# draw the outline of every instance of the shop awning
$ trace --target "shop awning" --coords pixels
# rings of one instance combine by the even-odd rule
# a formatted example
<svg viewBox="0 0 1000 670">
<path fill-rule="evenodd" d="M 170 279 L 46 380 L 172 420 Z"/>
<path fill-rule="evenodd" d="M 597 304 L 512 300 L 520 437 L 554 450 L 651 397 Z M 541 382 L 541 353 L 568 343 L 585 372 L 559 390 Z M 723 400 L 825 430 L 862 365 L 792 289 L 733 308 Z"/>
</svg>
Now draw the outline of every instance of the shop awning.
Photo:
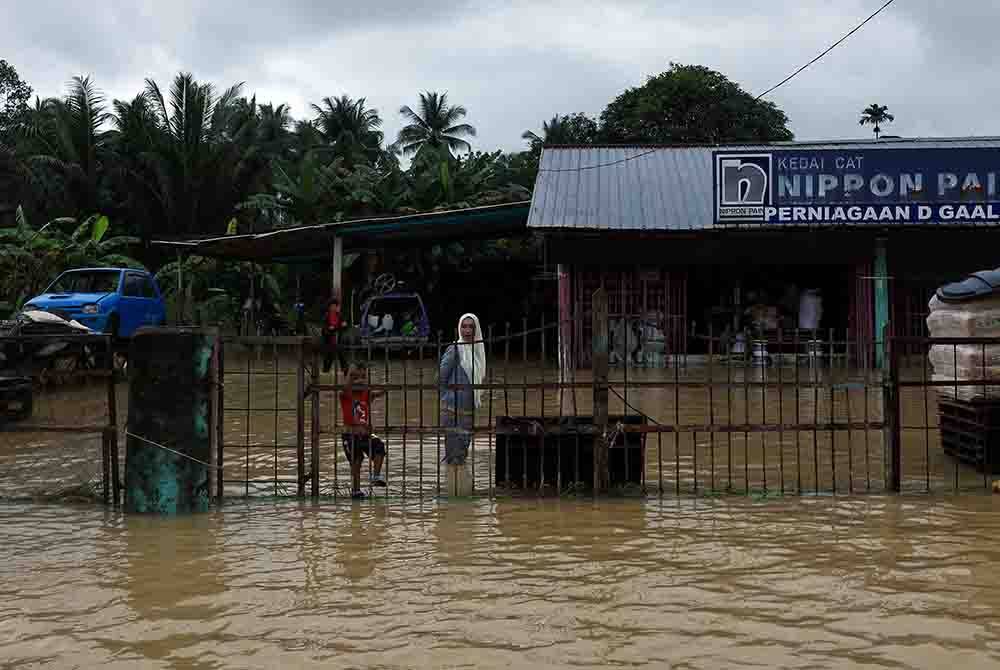
<svg viewBox="0 0 1000 670">
<path fill-rule="evenodd" d="M 232 235 L 202 239 L 176 240 L 155 240 L 151 244 L 174 249 L 185 254 L 217 258 L 264 262 L 300 262 L 331 257 L 335 237 L 342 239 L 344 249 L 381 246 L 410 245 L 460 239 L 501 237 L 526 233 L 530 201 L 519 202 L 399 216 L 377 217 L 277 230 L 254 234 Z"/>
</svg>

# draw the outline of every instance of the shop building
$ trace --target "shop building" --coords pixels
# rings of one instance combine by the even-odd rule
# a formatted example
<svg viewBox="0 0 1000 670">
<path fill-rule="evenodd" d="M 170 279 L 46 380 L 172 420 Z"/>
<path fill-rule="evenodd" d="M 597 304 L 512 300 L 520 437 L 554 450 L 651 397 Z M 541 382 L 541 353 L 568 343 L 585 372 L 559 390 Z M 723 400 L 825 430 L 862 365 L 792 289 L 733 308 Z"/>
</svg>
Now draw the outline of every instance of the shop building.
<svg viewBox="0 0 1000 670">
<path fill-rule="evenodd" d="M 591 295 L 601 286 L 608 291 L 613 362 L 631 355 L 637 364 L 666 364 L 672 355 L 703 354 L 722 345 L 740 351 L 755 339 L 806 342 L 820 331 L 822 340 L 843 342 L 836 354 L 862 364 L 879 362 L 883 335 L 925 336 L 926 305 L 936 285 L 1000 263 L 1000 138 L 955 138 L 717 146 L 557 146 L 544 148 L 527 227 L 546 236 L 547 262 L 558 265 L 561 336 L 565 354 L 578 365 L 589 364 Z"/>
</svg>

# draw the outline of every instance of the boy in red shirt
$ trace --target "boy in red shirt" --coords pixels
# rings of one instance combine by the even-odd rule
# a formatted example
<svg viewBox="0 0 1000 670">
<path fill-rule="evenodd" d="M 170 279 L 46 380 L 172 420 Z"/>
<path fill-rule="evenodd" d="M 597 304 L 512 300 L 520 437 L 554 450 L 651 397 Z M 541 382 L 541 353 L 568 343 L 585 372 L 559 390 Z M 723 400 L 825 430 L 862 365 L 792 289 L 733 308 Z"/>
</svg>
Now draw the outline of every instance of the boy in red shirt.
<svg viewBox="0 0 1000 670">
<path fill-rule="evenodd" d="M 329 372 L 335 355 L 338 359 L 342 372 L 347 373 L 347 363 L 343 353 L 338 347 L 338 332 L 343 329 L 344 325 L 340 312 L 339 300 L 335 297 L 329 301 L 325 317 L 323 330 L 326 347 L 323 368 L 323 372 Z"/>
<path fill-rule="evenodd" d="M 386 486 L 386 482 L 380 475 L 386 452 L 384 442 L 371 432 L 371 401 L 381 396 L 385 391 L 370 391 L 367 386 L 365 368 L 356 362 L 351 368 L 348 374 L 349 389 L 341 390 L 339 397 L 346 432 L 342 436 L 343 446 L 347 459 L 351 466 L 352 486 L 352 498 L 363 498 L 365 494 L 361 491 L 360 482 L 361 468 L 366 453 L 370 459 L 373 471 L 370 482 L 374 486 Z"/>
</svg>

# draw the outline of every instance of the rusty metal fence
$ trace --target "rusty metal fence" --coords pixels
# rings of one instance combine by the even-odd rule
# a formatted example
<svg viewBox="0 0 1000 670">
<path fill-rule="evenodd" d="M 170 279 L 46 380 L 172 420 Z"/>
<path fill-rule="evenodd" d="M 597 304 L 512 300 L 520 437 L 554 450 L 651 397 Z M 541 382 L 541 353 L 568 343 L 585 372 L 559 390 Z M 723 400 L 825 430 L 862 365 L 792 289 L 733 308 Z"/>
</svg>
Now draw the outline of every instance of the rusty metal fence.
<svg viewBox="0 0 1000 670">
<path fill-rule="evenodd" d="M 893 337 L 887 359 L 887 416 L 891 417 L 886 436 L 886 450 L 889 457 L 889 486 L 894 490 L 927 492 L 991 490 L 995 475 L 1000 474 L 1000 338 L 959 338 Z"/>
<path fill-rule="evenodd" d="M 548 320 L 486 328 L 487 374 L 480 386 L 484 400 L 475 412 L 468 466 L 476 495 L 564 495 L 597 490 L 625 494 L 744 494 L 765 496 L 981 489 L 991 484 L 989 474 L 942 439 L 938 416 L 947 403 L 938 398 L 945 383 L 931 378 L 926 355 L 901 355 L 934 343 L 891 340 L 884 371 L 873 367 L 875 342 L 856 343 L 848 332 L 762 332 L 739 346 L 730 338 L 701 335 L 707 355 L 668 354 L 653 366 L 641 358 L 610 364 L 607 352 L 613 331 L 599 311 L 590 331 L 608 335 L 596 338 L 592 367 L 561 366 L 574 346 L 560 337 L 578 330 L 578 324 Z M 225 345 L 219 459 L 225 473 L 219 486 L 225 495 L 349 496 L 351 475 L 343 444 L 358 430 L 345 425 L 338 397 L 350 388 L 335 359 L 330 370 L 323 370 L 324 351 L 309 340 L 294 338 L 229 339 Z M 432 497 L 444 492 L 444 427 L 440 419 L 442 394 L 455 390 L 441 385 L 437 365 L 452 339 L 440 335 L 435 342 L 398 349 L 380 348 L 373 342 L 341 350 L 350 361 L 365 363 L 364 388 L 383 395 L 372 403 L 368 429 L 385 441 L 387 452 L 380 474 L 366 458 L 362 487 L 373 497 Z M 949 386 L 983 386 L 987 383 L 956 379 Z M 375 473 L 385 480 L 385 487 L 370 484 Z"/>
<path fill-rule="evenodd" d="M 990 488 L 1000 467 L 1000 339 L 889 338 L 883 370 L 861 363 L 874 361 L 873 343 L 857 345 L 846 333 L 762 332 L 743 343 L 709 333 L 699 337 L 707 354 L 609 359 L 615 331 L 599 308 L 589 328 L 594 334 L 591 367 L 569 366 L 577 324 L 545 319 L 486 328 L 487 370 L 472 428 L 467 469 L 476 495 L 569 495 L 594 492 L 628 495 L 698 495 L 737 494 L 761 496 L 903 492 L 979 491 Z M 345 379 L 335 356 L 325 371 L 326 351 L 313 338 L 224 338 L 220 338 L 216 422 L 216 490 L 222 498 L 254 496 L 345 497 L 351 494 L 351 474 L 344 446 L 358 430 L 345 425 L 340 394 L 356 388 Z M 17 497 L 89 487 L 102 501 L 119 500 L 121 419 L 128 383 L 116 378 L 110 358 L 98 356 L 84 368 L 65 372 L 71 383 L 63 387 L 33 385 L 34 402 L 27 416 L 5 416 L 0 426 L 0 497 Z M 433 342 L 397 349 L 379 348 L 376 341 L 341 350 L 351 362 L 365 362 L 364 387 L 383 395 L 372 403 L 367 427 L 388 446 L 379 487 L 371 459 L 365 459 L 361 486 L 370 497 L 436 497 L 445 491 L 443 395 L 456 389 L 440 385 L 439 361 L 453 339 L 440 334 Z M 0 347 L 29 346 L 29 341 L 0 340 Z M 107 338 L 95 337 L 92 347 L 111 347 Z"/>
<path fill-rule="evenodd" d="M 124 393 L 120 371 L 116 370 L 115 346 L 110 336 L 84 334 L 74 335 L 18 334 L 0 336 L 0 499 L 67 500 L 100 500 L 107 504 L 118 500 L 121 487 L 118 441 L 120 428 L 119 395 Z"/>
</svg>

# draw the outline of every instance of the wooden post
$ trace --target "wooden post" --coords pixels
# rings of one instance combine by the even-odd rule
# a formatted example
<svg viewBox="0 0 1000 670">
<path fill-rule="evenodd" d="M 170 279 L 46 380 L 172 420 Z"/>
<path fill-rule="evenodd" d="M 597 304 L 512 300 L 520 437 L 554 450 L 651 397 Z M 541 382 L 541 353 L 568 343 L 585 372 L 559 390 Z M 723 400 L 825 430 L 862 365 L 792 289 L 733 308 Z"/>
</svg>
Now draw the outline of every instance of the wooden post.
<svg viewBox="0 0 1000 670">
<path fill-rule="evenodd" d="M 608 388 L 609 366 L 608 327 L 608 297 L 606 291 L 603 287 L 594 292 L 592 300 L 592 364 L 594 425 L 596 432 L 594 443 L 594 495 L 607 492 L 609 484 L 609 447 L 607 439 L 608 410 L 609 394 Z"/>
<path fill-rule="evenodd" d="M 332 296 L 342 301 L 342 284 L 343 262 L 343 238 L 340 236 L 334 236 L 333 241 L 332 270 L 332 283 L 331 288 Z M 343 309 L 343 304 L 340 308 Z"/>
<path fill-rule="evenodd" d="M 897 353 L 891 347 L 889 337 L 889 328 L 888 323 L 882 332 L 884 347 L 877 350 L 877 354 L 886 361 L 888 368 L 883 378 L 883 397 L 885 436 L 885 483 L 888 491 L 898 493 L 901 489 L 901 437 L 898 358 Z"/>
</svg>

